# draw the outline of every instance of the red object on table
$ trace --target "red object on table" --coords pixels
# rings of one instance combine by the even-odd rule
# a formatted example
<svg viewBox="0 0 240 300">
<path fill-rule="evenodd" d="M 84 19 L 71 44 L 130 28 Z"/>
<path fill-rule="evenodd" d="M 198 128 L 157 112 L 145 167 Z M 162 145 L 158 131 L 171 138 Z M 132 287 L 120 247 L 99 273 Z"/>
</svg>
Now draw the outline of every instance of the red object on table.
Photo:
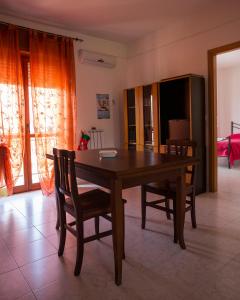
<svg viewBox="0 0 240 300">
<path fill-rule="evenodd" d="M 80 139 L 80 143 L 78 147 L 78 150 L 87 150 L 88 148 L 88 141 Z"/>
<path fill-rule="evenodd" d="M 81 136 L 78 148 L 76 149 L 79 150 L 88 150 L 88 143 L 90 139 L 90 138 L 86 133 L 85 135 L 84 131 L 81 131 Z"/>
</svg>

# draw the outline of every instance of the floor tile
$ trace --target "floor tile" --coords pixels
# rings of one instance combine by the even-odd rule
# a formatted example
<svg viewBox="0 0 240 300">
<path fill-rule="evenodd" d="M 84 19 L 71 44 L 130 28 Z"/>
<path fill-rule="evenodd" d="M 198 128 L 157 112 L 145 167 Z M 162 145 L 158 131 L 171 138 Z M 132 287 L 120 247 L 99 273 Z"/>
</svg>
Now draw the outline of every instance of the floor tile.
<svg viewBox="0 0 240 300">
<path fill-rule="evenodd" d="M 6 196 L 5 199 L 1 198 L 0 205 L 0 213 L 1 215 L 7 212 L 11 211 L 15 209 L 14 206 L 12 206 L 10 202 Z"/>
<path fill-rule="evenodd" d="M 31 292 L 32 293 L 27 293 L 26 295 L 22 296 L 19 298 L 16 299 L 19 300 L 36 300 L 36 296 Z"/>
<path fill-rule="evenodd" d="M 45 239 L 41 239 L 41 240 L 34 241 L 30 243 L 23 245 L 18 246 L 10 249 L 10 251 L 12 255 L 16 261 L 19 267 L 24 265 L 40 259 L 48 256 L 52 254 L 56 253 L 56 249 Z"/>
<path fill-rule="evenodd" d="M 20 271 L 18 269 L 13 271 L 5 273 L 0 275 L 0 299 L 3 300 L 10 300 L 19 298 L 23 296 L 24 296 L 31 291 L 29 286 L 22 275 Z"/>
<path fill-rule="evenodd" d="M 0 274 L 7 272 L 8 272 L 17 268 L 18 267 L 15 260 L 12 256 L 7 247 L 1 247 L 0 250 Z"/>
<path fill-rule="evenodd" d="M 44 286 L 48 285 L 52 282 L 57 280 L 62 281 L 66 280 L 67 276 L 71 275 L 71 277 L 74 277 L 72 270 L 72 265 L 69 266 L 69 263 L 67 259 L 57 257 L 57 254 L 55 254 L 42 259 L 26 265 L 20 268 L 22 273 L 33 290 L 39 289 Z"/>
<path fill-rule="evenodd" d="M 56 222 L 57 216 L 56 217 L 56 212 L 55 208 L 53 209 L 40 212 L 37 213 L 26 217 L 32 224 L 32 225 L 36 226 L 51 222 Z"/>
<path fill-rule="evenodd" d="M 35 226 L 45 237 L 47 237 L 53 234 L 56 234 L 57 230 L 56 229 L 56 221 L 52 221 L 54 222 L 50 222 Z"/>
<path fill-rule="evenodd" d="M 47 236 L 47 240 L 57 249 L 58 249 L 59 245 L 60 232 L 59 231 L 55 234 L 54 234 Z M 76 236 L 75 238 L 72 234 L 68 233 L 67 233 L 65 245 L 65 249 L 72 248 L 70 247 L 75 247 L 76 245 Z"/>
<path fill-rule="evenodd" d="M 211 299 L 215 300 L 219 299 L 230 300 L 235 300 L 239 298 L 240 290 L 239 282 L 235 278 L 239 278 L 240 268 L 240 263 L 233 260 L 227 263 L 222 269 L 215 273 L 212 273 L 211 276 L 208 274 L 204 277 L 202 279 L 201 285 L 193 291 L 192 298 L 190 298 L 196 300 L 207 299 Z"/>
<path fill-rule="evenodd" d="M 8 247 L 9 248 L 14 248 L 18 246 L 25 245 L 34 241 L 39 240 L 44 238 L 44 237 L 36 228 L 32 227 L 25 229 L 14 232 L 12 234 L 6 235 L 3 238 L 5 243 Z"/>
<path fill-rule="evenodd" d="M 0 236 L 5 236 L 11 234 L 16 231 L 32 227 L 32 225 L 22 214 L 17 211 L 13 210 L 15 211 L 10 211 L 9 213 L 1 215 L 0 224 Z"/>
</svg>

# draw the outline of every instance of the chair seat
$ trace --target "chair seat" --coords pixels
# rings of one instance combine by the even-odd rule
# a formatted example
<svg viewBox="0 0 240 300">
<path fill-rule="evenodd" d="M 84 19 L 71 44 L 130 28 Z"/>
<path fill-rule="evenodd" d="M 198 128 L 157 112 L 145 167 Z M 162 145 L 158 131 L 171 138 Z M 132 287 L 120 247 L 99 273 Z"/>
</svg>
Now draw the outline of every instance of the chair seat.
<svg viewBox="0 0 240 300">
<path fill-rule="evenodd" d="M 176 195 L 176 183 L 175 181 L 163 180 L 165 181 L 155 182 L 144 185 L 145 189 L 149 192 L 156 193 L 160 195 L 165 195 L 167 194 L 171 196 L 172 195 Z M 193 185 L 186 183 L 186 193 L 187 195 L 193 192 Z"/>
<path fill-rule="evenodd" d="M 95 189 L 81 194 L 79 194 L 78 199 L 82 201 L 79 201 L 80 208 L 82 212 L 84 220 L 92 218 L 103 214 L 107 214 L 111 212 L 110 199 L 110 194 L 107 193 L 99 189 Z M 70 215 L 75 216 L 75 210 L 74 208 L 72 199 L 70 197 L 66 197 L 65 201 L 65 208 Z"/>
</svg>

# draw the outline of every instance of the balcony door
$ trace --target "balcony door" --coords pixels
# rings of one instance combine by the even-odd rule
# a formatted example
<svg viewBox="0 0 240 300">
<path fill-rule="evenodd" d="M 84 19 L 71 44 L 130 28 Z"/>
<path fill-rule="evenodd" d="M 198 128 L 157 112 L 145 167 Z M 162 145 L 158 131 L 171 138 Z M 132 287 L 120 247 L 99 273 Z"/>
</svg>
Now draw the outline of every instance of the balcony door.
<svg viewBox="0 0 240 300">
<path fill-rule="evenodd" d="M 22 166 L 19 178 L 16 180 L 14 188 L 14 193 L 23 192 L 39 189 L 40 188 L 39 179 L 37 168 L 37 162 L 35 142 L 33 120 L 33 114 L 31 94 L 30 71 L 29 55 L 23 55 L 21 60 L 22 64 L 22 69 L 24 85 L 25 112 L 25 146 L 24 157 Z"/>
</svg>

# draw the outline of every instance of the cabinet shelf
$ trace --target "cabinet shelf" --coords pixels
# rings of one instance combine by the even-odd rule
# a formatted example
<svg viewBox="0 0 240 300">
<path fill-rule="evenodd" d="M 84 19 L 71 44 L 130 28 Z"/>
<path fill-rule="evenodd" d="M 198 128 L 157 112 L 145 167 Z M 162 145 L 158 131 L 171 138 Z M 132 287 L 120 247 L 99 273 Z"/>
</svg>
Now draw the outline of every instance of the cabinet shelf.
<svg viewBox="0 0 240 300">
<path fill-rule="evenodd" d="M 127 133 L 125 141 L 125 145 L 126 147 L 137 148 L 132 146 L 136 145 L 137 134 L 136 117 L 136 108 L 137 104 L 136 100 L 135 89 L 133 88 L 134 89 L 129 89 L 125 90 L 125 117 L 125 127 L 128 132 Z"/>
</svg>

